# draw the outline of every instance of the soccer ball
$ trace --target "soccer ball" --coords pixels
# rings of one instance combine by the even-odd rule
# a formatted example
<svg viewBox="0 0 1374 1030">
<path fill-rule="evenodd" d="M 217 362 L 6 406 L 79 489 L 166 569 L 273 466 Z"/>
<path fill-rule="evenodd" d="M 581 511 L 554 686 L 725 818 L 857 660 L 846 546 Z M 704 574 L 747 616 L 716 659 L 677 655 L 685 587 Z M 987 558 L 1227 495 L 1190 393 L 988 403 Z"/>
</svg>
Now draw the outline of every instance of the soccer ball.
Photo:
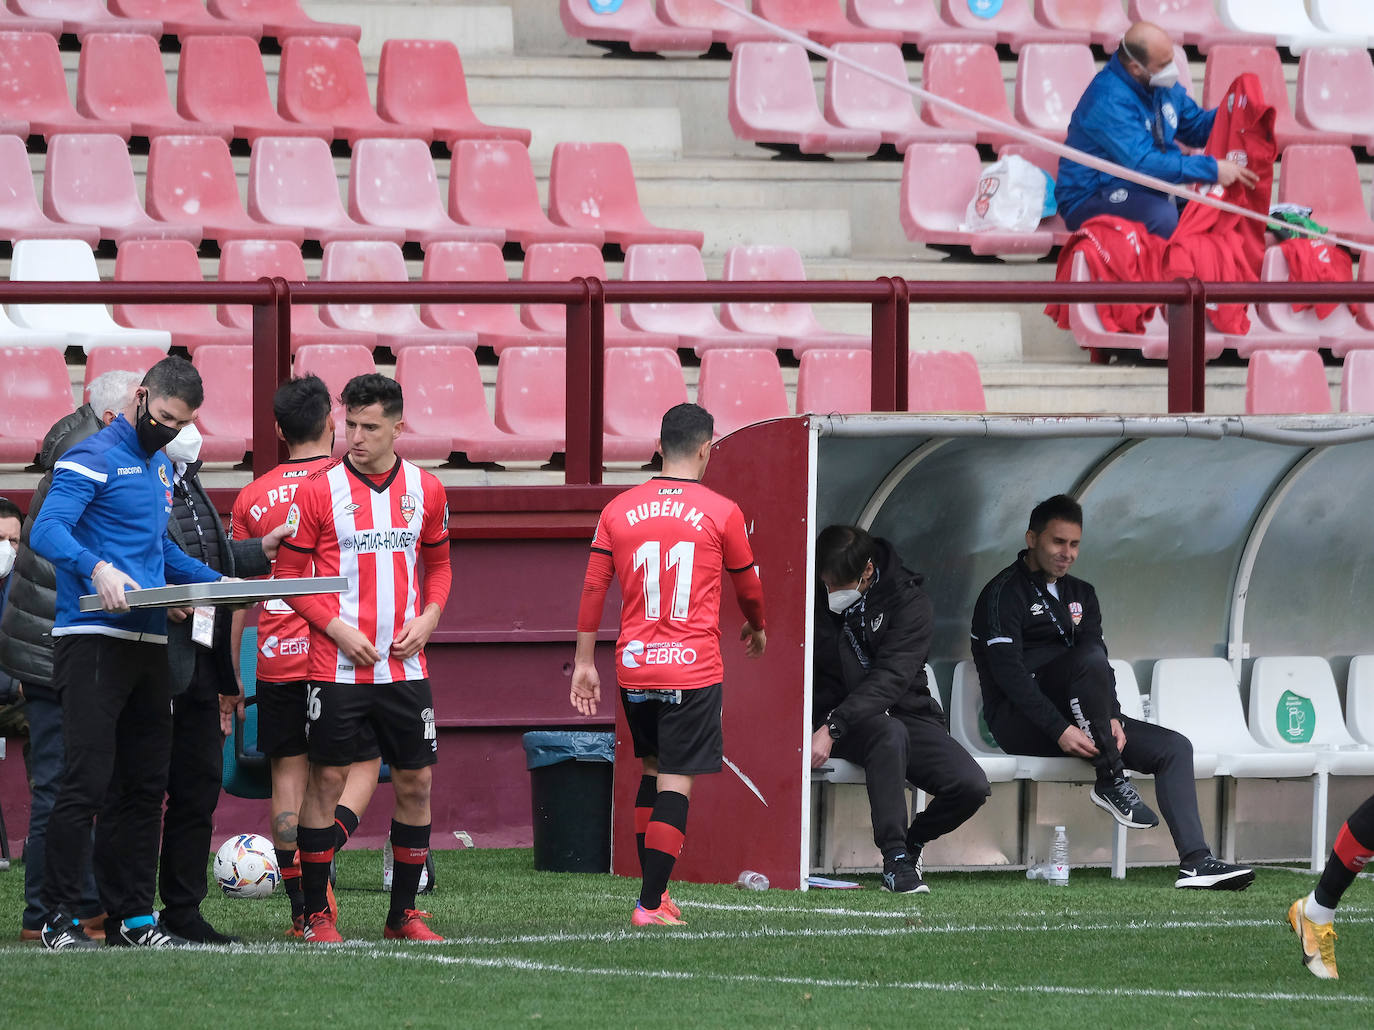
<svg viewBox="0 0 1374 1030">
<path fill-rule="evenodd" d="M 237 898 L 264 898 L 271 895 L 282 876 L 276 861 L 274 846 L 270 840 L 258 834 L 240 834 L 226 840 L 217 851 L 214 861 L 214 876 L 225 895 Z"/>
</svg>

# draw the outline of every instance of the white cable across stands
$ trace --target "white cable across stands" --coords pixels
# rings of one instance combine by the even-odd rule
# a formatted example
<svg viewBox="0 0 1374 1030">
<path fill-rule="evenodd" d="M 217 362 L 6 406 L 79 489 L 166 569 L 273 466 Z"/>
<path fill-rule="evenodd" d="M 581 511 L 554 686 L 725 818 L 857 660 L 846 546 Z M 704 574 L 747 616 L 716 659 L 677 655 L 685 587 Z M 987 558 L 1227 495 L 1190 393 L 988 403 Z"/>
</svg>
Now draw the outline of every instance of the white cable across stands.
<svg viewBox="0 0 1374 1030">
<path fill-rule="evenodd" d="M 1271 217 L 1191 189 L 1150 176 L 1045 138 L 1017 124 L 1004 122 L 914 85 L 904 78 L 900 79 L 882 73 L 726 0 L 712 0 L 717 4 L 772 32 L 780 38 L 800 45 L 812 53 L 852 68 L 874 79 L 918 97 L 924 103 L 935 103 L 978 124 L 1099 171 L 1188 201 L 1193 201 L 1267 225 L 1272 223 Z M 1300 225 L 1290 224 L 1284 227 L 1299 234 L 1366 253 L 1374 253 L 1374 245 L 1353 241 L 1334 234 L 1317 232 Z"/>
</svg>

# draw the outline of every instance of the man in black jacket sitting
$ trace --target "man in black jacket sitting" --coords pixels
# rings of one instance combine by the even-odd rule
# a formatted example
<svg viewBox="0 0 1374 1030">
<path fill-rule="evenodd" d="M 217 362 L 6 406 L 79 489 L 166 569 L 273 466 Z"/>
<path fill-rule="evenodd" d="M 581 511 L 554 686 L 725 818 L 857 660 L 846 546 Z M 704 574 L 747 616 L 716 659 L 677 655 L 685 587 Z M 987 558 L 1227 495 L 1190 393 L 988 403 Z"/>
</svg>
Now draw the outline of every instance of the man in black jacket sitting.
<svg viewBox="0 0 1374 1030">
<path fill-rule="evenodd" d="M 894 893 L 929 893 L 922 874 L 922 846 L 962 824 L 980 808 L 990 794 L 989 782 L 974 759 L 949 736 L 942 708 L 931 695 L 925 672 L 932 632 L 932 605 L 920 586 L 923 577 L 905 568 L 891 544 L 855 526 L 831 525 L 821 532 L 816 545 L 818 584 L 814 639 L 812 768 L 821 767 L 832 755 L 864 766 L 875 842 L 884 856 L 883 886 Z M 905 787 L 908 782 L 932 795 L 931 803 L 909 823 Z"/>
</svg>

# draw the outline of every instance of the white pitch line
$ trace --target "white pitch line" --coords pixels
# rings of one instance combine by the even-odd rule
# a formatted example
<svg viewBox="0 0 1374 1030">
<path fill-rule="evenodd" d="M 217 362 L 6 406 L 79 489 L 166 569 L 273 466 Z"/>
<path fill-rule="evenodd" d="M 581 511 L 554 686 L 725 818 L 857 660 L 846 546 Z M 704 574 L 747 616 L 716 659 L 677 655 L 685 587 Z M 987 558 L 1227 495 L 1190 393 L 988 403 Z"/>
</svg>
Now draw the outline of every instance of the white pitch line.
<svg viewBox="0 0 1374 1030">
<path fill-rule="evenodd" d="M 1031 985 L 937 981 L 886 982 L 869 980 L 707 973 L 696 971 L 652 970 L 639 967 L 623 969 L 602 967 L 582 967 L 515 958 L 485 958 L 397 952 L 384 952 L 376 956 L 446 965 L 588 976 L 649 978 L 674 981 L 708 981 L 730 984 L 783 985 L 816 988 L 976 993 L 1049 994 L 1083 997 L 1139 999 L 1317 1002 L 1337 1004 L 1369 1004 L 1374 996 L 1356 995 L 1334 995 L 1283 991 L 1251 992 L 1219 990 L 1085 987 L 1054 985 Z"/>
</svg>

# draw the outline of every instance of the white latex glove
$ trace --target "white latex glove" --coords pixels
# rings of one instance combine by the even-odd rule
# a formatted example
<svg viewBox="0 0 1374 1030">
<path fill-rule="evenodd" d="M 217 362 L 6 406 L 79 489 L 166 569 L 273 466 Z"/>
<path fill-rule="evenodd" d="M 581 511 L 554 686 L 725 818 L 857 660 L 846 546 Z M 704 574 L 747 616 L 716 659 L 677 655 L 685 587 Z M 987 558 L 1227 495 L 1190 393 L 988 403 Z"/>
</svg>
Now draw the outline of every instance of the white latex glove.
<svg viewBox="0 0 1374 1030">
<path fill-rule="evenodd" d="M 126 612 L 130 610 L 124 596 L 125 589 L 139 590 L 139 583 L 106 561 L 93 572 L 92 581 L 101 600 L 103 610 L 110 612 Z"/>
</svg>

